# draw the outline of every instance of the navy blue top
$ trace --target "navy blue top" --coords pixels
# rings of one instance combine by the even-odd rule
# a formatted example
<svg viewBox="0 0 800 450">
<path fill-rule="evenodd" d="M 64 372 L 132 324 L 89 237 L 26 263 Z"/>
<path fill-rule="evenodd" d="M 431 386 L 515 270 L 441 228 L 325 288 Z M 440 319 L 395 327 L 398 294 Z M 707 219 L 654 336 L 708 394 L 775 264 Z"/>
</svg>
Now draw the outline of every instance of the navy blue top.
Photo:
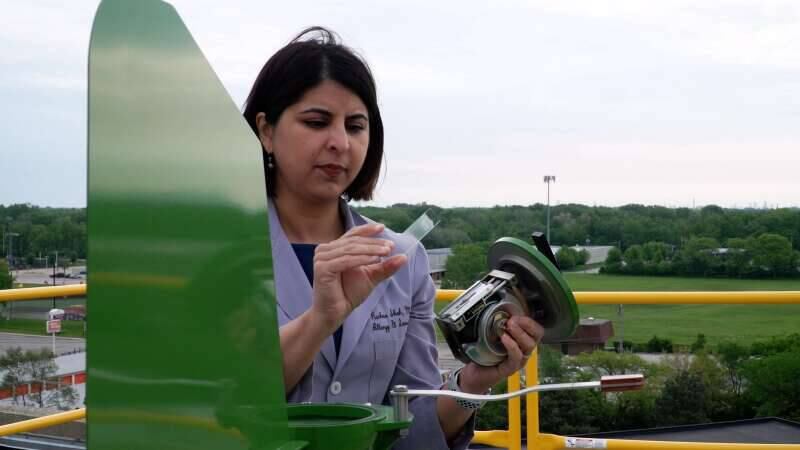
<svg viewBox="0 0 800 450">
<path fill-rule="evenodd" d="M 303 270 L 313 288 L 313 262 L 315 250 L 317 244 L 299 244 L 291 243 L 292 247 L 301 265 Z M 336 352 L 338 356 L 341 343 L 343 329 L 341 325 L 334 333 L 334 339 Z"/>
</svg>

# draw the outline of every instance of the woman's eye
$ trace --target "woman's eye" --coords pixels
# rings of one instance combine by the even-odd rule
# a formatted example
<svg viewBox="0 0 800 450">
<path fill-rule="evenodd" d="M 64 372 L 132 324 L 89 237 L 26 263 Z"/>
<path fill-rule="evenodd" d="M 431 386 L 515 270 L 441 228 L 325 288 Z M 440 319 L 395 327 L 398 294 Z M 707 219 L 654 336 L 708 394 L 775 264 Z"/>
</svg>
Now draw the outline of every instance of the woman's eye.
<svg viewBox="0 0 800 450">
<path fill-rule="evenodd" d="M 324 128 L 327 124 L 327 122 L 319 120 L 307 120 L 306 119 L 305 124 L 311 128 L 320 129 L 320 128 Z"/>
<path fill-rule="evenodd" d="M 359 132 L 365 130 L 366 126 L 360 123 L 354 123 L 347 125 L 347 127 L 350 132 Z"/>
</svg>

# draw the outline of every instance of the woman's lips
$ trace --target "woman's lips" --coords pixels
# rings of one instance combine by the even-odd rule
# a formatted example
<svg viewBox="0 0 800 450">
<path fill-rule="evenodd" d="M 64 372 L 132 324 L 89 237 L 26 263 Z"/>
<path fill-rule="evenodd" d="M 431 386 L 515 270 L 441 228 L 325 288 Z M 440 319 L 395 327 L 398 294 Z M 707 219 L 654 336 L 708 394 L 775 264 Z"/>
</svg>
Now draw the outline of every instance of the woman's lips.
<svg viewBox="0 0 800 450">
<path fill-rule="evenodd" d="M 321 170 L 330 178 L 336 178 L 345 171 L 344 167 L 338 165 L 332 164 L 325 164 L 327 165 L 316 166 Z"/>
</svg>

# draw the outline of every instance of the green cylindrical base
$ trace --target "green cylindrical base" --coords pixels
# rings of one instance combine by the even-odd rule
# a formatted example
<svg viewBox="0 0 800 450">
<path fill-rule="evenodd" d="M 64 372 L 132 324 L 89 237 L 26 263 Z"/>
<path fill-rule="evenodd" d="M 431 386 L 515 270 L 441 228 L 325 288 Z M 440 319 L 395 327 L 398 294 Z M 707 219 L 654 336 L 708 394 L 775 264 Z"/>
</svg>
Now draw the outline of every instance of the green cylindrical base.
<svg viewBox="0 0 800 450">
<path fill-rule="evenodd" d="M 343 449 L 362 450 L 384 450 L 389 448 L 400 435 L 400 431 L 410 426 L 410 421 L 395 421 L 390 407 L 382 406 L 343 404 L 293 404 L 288 406 L 289 428 L 294 440 L 308 442 L 307 450 Z"/>
</svg>

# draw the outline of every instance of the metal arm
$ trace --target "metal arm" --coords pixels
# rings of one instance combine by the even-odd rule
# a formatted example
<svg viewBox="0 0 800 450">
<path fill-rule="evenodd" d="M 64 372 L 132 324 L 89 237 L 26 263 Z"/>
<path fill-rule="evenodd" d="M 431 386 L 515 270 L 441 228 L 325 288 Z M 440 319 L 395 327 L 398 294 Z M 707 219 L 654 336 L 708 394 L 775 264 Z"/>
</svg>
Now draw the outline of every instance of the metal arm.
<svg viewBox="0 0 800 450">
<path fill-rule="evenodd" d="M 613 392 L 635 390 L 641 389 L 644 385 L 644 376 L 640 374 L 630 374 L 632 375 L 603 376 L 600 381 L 548 384 L 537 385 L 516 391 L 503 394 L 474 394 L 445 390 L 423 390 L 409 389 L 404 385 L 396 385 L 390 392 L 394 408 L 395 420 L 409 420 L 409 397 L 447 397 L 451 398 L 478 401 L 500 401 L 522 396 L 529 393 L 538 392 L 600 388 L 602 392 Z"/>
</svg>

